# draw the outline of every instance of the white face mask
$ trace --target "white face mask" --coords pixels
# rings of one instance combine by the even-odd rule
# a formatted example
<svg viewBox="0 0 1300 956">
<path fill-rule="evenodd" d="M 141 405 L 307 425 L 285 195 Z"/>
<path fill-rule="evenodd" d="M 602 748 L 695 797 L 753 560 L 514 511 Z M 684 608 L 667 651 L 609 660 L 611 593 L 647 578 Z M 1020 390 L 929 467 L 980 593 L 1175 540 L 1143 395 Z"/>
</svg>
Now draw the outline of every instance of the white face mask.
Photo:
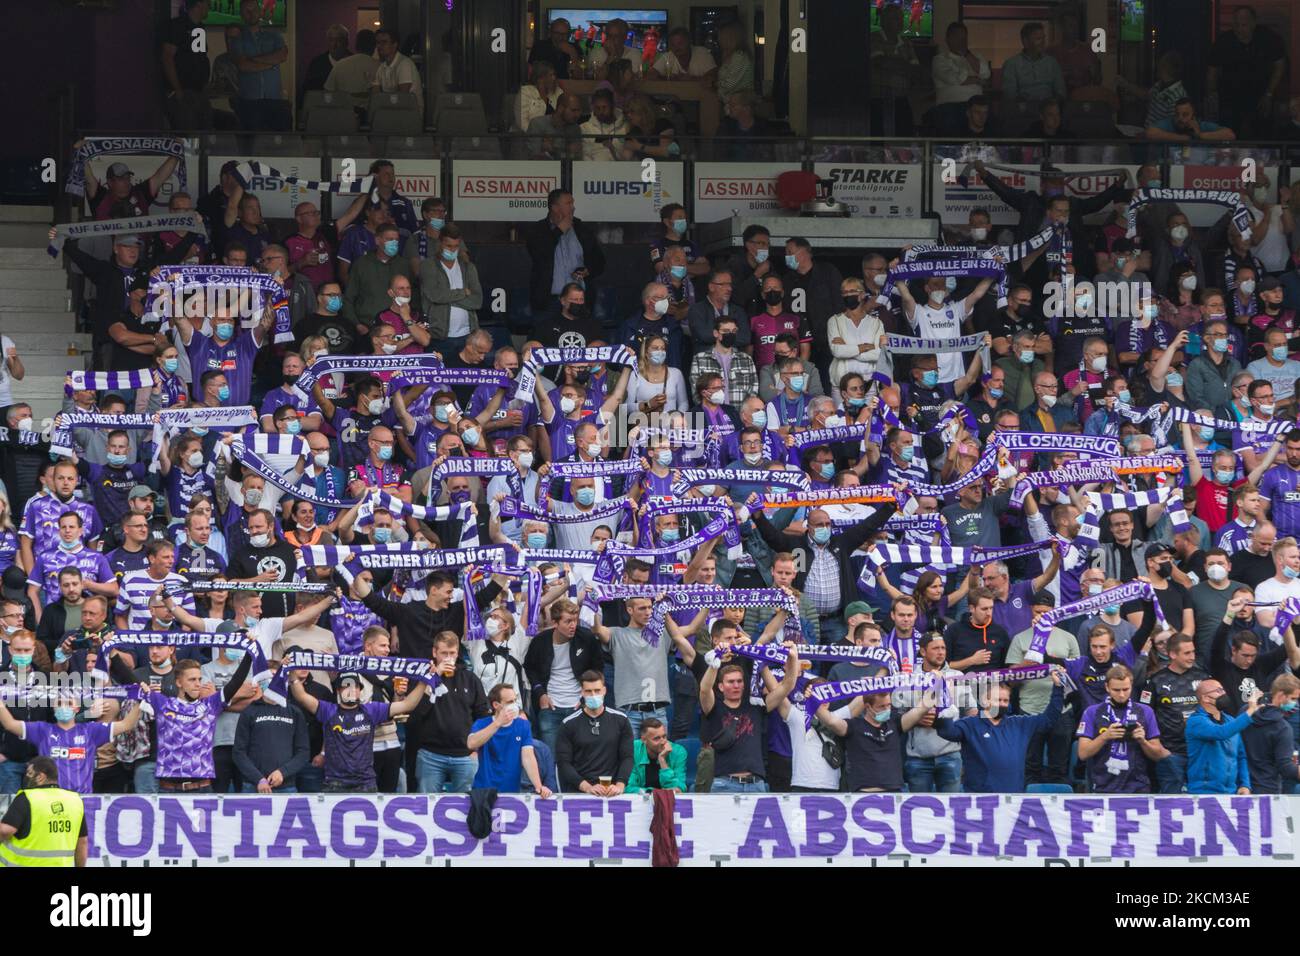
<svg viewBox="0 0 1300 956">
<path fill-rule="evenodd" d="M 485 622 L 485 628 L 486 632 L 489 637 L 496 637 L 502 630 L 502 626 L 499 620 L 490 616 Z"/>
<path fill-rule="evenodd" d="M 1210 580 L 1217 582 L 1225 580 L 1228 575 L 1228 570 L 1220 565 L 1213 565 L 1206 568 L 1207 574 Z"/>
<path fill-rule="evenodd" d="M 1107 356 L 1099 356 L 1091 360 L 1091 367 L 1093 371 L 1100 373 L 1105 371 L 1107 366 Z"/>
<path fill-rule="evenodd" d="M 566 396 L 561 398 L 561 409 L 564 414 L 570 414 L 575 410 L 576 406 L 575 400 Z"/>
<path fill-rule="evenodd" d="M 724 404 L 726 397 L 726 393 L 720 389 L 714 391 L 709 395 L 709 399 L 713 404 L 718 405 Z"/>
<path fill-rule="evenodd" d="M 1043 407 L 1050 409 L 1054 407 L 1057 402 L 1057 396 L 1053 394 L 1046 394 L 1041 397 Z"/>
<path fill-rule="evenodd" d="M 270 542 L 269 534 L 264 534 L 250 535 L 250 545 L 256 548 L 260 548 L 268 546 Z"/>
<path fill-rule="evenodd" d="M 1172 227 L 1170 233 L 1172 238 L 1177 242 L 1182 242 L 1186 240 L 1189 234 L 1188 227 L 1181 225 Z"/>
<path fill-rule="evenodd" d="M 367 408 L 370 415 L 377 416 L 381 414 L 383 410 L 383 403 L 382 399 L 373 399 L 368 402 Z"/>
<path fill-rule="evenodd" d="M 323 468 L 328 467 L 330 460 L 330 454 L 327 450 L 326 451 L 318 452 L 313 455 L 313 463 L 319 468 Z"/>
<path fill-rule="evenodd" d="M 985 227 L 971 227 L 971 235 L 974 240 L 979 241 L 986 239 L 989 230 Z"/>
<path fill-rule="evenodd" d="M 205 459 L 201 451 L 196 451 L 187 456 L 187 462 L 189 466 L 197 469 L 201 467 Z"/>
<path fill-rule="evenodd" d="M 602 449 L 601 445 L 596 443 L 586 445 L 586 450 L 589 457 L 594 458 L 600 457 Z"/>
<path fill-rule="evenodd" d="M 521 467 L 526 470 L 532 467 L 534 460 L 534 456 L 532 452 L 521 452 L 518 458 L 518 462 Z"/>
<path fill-rule="evenodd" d="M 394 303 L 398 308 L 404 307 L 411 302 L 411 296 L 394 296 Z"/>
<path fill-rule="evenodd" d="M 398 346 L 395 344 L 389 343 L 385 343 L 381 345 L 382 352 L 387 355 L 393 354 L 398 351 Z"/>
<path fill-rule="evenodd" d="M 1253 294 L 1255 290 L 1256 284 L 1254 279 L 1246 279 L 1239 282 L 1239 287 L 1242 292 L 1247 295 Z"/>
<path fill-rule="evenodd" d="M 1192 291 L 1196 289 L 1198 280 L 1196 274 L 1192 274 L 1183 277 L 1180 281 L 1181 288 L 1187 291 Z"/>
<path fill-rule="evenodd" d="M 947 294 L 945 290 L 934 290 L 929 293 L 929 298 L 932 303 L 937 306 L 942 304 L 946 298 Z"/>
</svg>

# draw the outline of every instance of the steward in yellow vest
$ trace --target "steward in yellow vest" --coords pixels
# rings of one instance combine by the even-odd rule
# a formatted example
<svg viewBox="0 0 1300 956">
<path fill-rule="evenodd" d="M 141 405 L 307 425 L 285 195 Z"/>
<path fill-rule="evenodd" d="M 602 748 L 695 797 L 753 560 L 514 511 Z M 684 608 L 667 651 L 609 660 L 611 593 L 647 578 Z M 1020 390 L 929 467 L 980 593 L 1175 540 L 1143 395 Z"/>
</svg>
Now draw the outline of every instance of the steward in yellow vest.
<svg viewBox="0 0 1300 956">
<path fill-rule="evenodd" d="M 83 802 L 80 794 L 58 787 L 58 766 L 49 757 L 36 757 L 28 763 L 24 780 L 24 788 L 17 793 L 0 823 L 0 865 L 8 867 L 85 867 L 88 845 Z"/>
</svg>

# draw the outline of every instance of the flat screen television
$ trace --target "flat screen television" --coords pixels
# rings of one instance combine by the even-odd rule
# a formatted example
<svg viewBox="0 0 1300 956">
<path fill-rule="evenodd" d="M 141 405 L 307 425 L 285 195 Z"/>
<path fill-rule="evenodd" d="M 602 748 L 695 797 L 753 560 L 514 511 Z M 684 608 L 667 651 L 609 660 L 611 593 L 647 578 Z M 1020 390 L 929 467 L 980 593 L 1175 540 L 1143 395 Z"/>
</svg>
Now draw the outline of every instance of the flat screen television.
<svg viewBox="0 0 1300 956">
<path fill-rule="evenodd" d="M 643 49 L 643 39 L 648 29 L 653 28 L 658 36 L 657 49 L 661 52 L 667 52 L 668 13 L 666 9 L 640 8 L 550 8 L 546 13 L 548 25 L 556 19 L 566 19 L 573 31 L 571 39 L 578 40 L 577 34 L 581 32 L 585 38 L 600 42 L 603 37 L 604 26 L 611 20 L 621 18 L 629 24 L 628 47 Z"/>
<path fill-rule="evenodd" d="M 903 36 L 917 38 L 933 38 L 933 0 L 867 0 L 871 4 L 870 13 L 870 27 L 873 31 L 879 27 L 881 11 L 889 4 L 900 8 L 903 19 Z"/>
<path fill-rule="evenodd" d="M 241 0 L 210 0 L 209 13 L 204 22 L 206 26 L 242 25 L 240 13 Z M 260 24 L 265 27 L 284 28 L 287 24 L 287 0 L 262 0 L 262 7 L 260 17 Z"/>
<path fill-rule="evenodd" d="M 1120 38 L 1122 42 L 1142 42 L 1145 38 L 1145 12 L 1146 0 L 1120 0 Z"/>
</svg>

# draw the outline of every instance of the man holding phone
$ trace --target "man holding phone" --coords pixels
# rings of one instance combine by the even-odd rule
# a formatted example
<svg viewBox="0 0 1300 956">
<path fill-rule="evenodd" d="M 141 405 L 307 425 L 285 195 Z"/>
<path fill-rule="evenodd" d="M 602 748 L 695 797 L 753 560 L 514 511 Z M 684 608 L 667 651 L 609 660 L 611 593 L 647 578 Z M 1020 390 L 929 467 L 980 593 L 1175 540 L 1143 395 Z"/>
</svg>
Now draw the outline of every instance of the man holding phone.
<svg viewBox="0 0 1300 956">
<path fill-rule="evenodd" d="M 494 788 L 499 792 L 512 793 L 519 792 L 523 772 L 527 774 L 534 791 L 545 800 L 553 794 L 541 779 L 529 721 L 520 715 L 517 689 L 508 684 L 497 684 L 488 695 L 492 716 L 480 718 L 473 723 L 467 742 L 468 749 L 478 753 L 478 769 L 473 782 L 474 788 Z"/>
<path fill-rule="evenodd" d="M 1105 682 L 1106 700 L 1085 709 L 1077 730 L 1079 759 L 1085 761 L 1094 793 L 1134 793 L 1151 792 L 1145 757 L 1155 761 L 1168 757 L 1169 752 L 1160 741 L 1160 732 L 1154 711 L 1147 705 L 1132 700 L 1133 676 L 1130 668 L 1118 663 L 1107 672 Z"/>
</svg>

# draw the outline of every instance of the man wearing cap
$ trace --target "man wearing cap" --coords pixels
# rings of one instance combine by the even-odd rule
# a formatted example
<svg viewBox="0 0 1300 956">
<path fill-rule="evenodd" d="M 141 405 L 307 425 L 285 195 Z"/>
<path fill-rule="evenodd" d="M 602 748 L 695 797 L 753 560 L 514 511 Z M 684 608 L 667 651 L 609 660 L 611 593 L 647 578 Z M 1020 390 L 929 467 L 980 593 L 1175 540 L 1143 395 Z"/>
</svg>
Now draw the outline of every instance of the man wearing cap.
<svg viewBox="0 0 1300 956">
<path fill-rule="evenodd" d="M 156 350 L 170 345 L 169 339 L 159 331 L 160 325 L 156 317 L 146 314 L 145 301 L 150 283 L 149 273 L 138 269 L 127 283 L 126 309 L 118 314 L 104 331 L 111 344 L 110 357 L 108 368 L 114 371 L 135 370 L 153 367 Z"/>
<path fill-rule="evenodd" d="M 166 182 L 170 179 L 180 161 L 178 156 L 168 156 L 147 180 L 132 185 L 133 171 L 123 162 L 114 162 L 108 166 L 105 182 L 99 183 L 88 163 L 85 167 L 85 191 L 94 219 L 101 220 L 147 216 L 155 199 Z M 78 141 L 73 148 L 81 147 Z"/>
<path fill-rule="evenodd" d="M 139 269 L 147 269 L 147 264 L 141 262 L 142 242 L 137 235 L 120 234 L 114 237 L 112 255 L 107 259 L 99 259 L 82 250 L 78 240 L 70 238 L 63 244 L 64 256 L 92 282 L 95 288 L 95 297 L 91 309 L 90 323 L 92 329 L 96 368 L 103 370 L 110 368 L 108 329 L 128 308 L 129 288 Z M 50 239 L 54 238 L 56 230 L 50 229 Z"/>
<path fill-rule="evenodd" d="M 1073 713 L 1068 703 L 1052 728 L 1037 730 L 1030 740 L 1025 767 L 1026 783 L 1066 783 L 1072 734 L 1074 727 Z M 1022 665 L 1033 636 L 1034 626 L 1042 615 L 1055 608 L 1057 600 L 1049 590 L 1039 589 L 1031 597 L 1031 619 L 1028 625 L 1014 634 L 1006 655 L 1006 666 L 1011 667 Z M 1049 677 L 1019 684 L 1019 710 L 1026 715 L 1042 714 L 1047 709 L 1052 693 L 1053 684 Z M 1054 625 L 1049 633 L 1045 657 L 1064 660 L 1079 656 L 1080 652 L 1077 637 Z"/>
<path fill-rule="evenodd" d="M 1195 633 L 1195 617 L 1193 605 L 1187 588 L 1171 579 L 1174 568 L 1172 548 L 1164 543 L 1156 542 L 1147 545 L 1144 554 L 1146 569 L 1145 577 L 1154 589 L 1161 608 L 1170 627 L 1183 634 L 1191 635 Z M 1142 624 L 1143 602 L 1131 602 L 1122 608 L 1126 618 L 1136 627 Z"/>
<path fill-rule="evenodd" d="M 128 541 L 122 524 L 132 515 L 143 515 L 148 523 L 147 528 L 147 541 L 159 541 L 168 539 L 167 530 L 169 522 L 165 514 L 155 514 L 155 506 L 154 491 L 146 485 L 138 484 L 131 489 L 127 501 L 127 515 L 123 515 L 123 522 L 109 526 L 105 531 L 103 536 L 105 552 L 122 547 Z"/>
</svg>

